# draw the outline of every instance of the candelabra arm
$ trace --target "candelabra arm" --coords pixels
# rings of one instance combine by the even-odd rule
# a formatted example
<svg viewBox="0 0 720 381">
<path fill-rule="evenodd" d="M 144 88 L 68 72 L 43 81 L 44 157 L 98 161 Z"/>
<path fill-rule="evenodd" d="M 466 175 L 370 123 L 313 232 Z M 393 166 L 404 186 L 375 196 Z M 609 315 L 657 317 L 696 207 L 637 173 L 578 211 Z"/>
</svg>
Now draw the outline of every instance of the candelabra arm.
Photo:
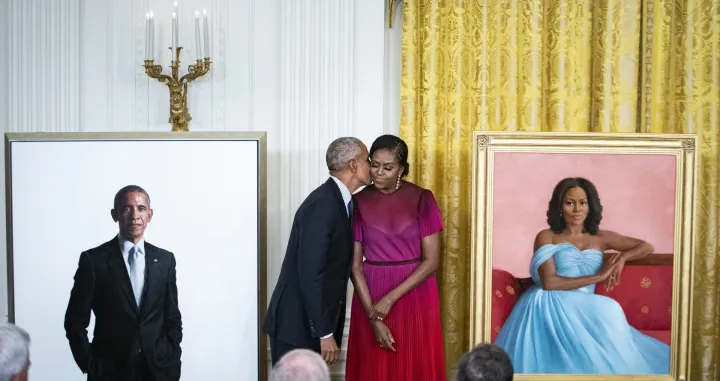
<svg viewBox="0 0 720 381">
<path fill-rule="evenodd" d="M 147 75 L 151 78 L 157 79 L 160 83 L 169 83 L 173 81 L 172 77 L 162 73 L 162 65 L 154 65 L 154 60 L 145 60 L 145 71 Z"/>
<path fill-rule="evenodd" d="M 204 63 L 202 59 L 198 59 L 194 65 L 188 65 L 188 73 L 181 77 L 180 82 L 191 82 L 198 78 L 203 76 L 209 72 L 211 62 L 209 58 L 205 58 Z"/>
</svg>

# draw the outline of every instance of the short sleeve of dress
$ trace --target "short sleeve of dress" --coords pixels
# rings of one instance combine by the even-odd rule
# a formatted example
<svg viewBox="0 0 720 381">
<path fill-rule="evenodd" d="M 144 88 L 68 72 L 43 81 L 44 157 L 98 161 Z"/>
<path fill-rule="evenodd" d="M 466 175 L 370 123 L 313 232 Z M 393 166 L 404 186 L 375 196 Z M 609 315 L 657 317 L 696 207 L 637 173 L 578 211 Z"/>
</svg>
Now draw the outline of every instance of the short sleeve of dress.
<svg viewBox="0 0 720 381">
<path fill-rule="evenodd" d="M 353 220 L 352 222 L 353 226 L 354 242 L 362 242 L 363 235 L 362 232 L 362 218 L 359 209 L 356 204 L 353 209 Z"/>
<path fill-rule="evenodd" d="M 442 219 L 441 211 L 432 192 L 429 190 L 424 190 L 420 197 L 419 204 L 419 211 L 418 216 L 420 233 L 420 237 L 423 238 L 438 232 L 442 231 L 444 227 Z"/>
<path fill-rule="evenodd" d="M 534 253 L 530 263 L 529 270 L 531 277 L 536 284 L 541 284 L 542 282 L 539 272 L 539 267 L 555 255 L 557 249 L 557 245 L 547 244 L 542 246 Z"/>
</svg>

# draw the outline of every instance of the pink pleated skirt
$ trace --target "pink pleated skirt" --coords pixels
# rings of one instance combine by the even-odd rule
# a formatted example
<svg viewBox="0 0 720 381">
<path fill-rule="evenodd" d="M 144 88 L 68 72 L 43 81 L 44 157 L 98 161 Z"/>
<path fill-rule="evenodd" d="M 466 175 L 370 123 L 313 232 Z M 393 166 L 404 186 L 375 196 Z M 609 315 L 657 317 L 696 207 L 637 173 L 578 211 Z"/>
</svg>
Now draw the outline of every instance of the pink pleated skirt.
<svg viewBox="0 0 720 381">
<path fill-rule="evenodd" d="M 374 331 L 358 298 L 354 294 L 352 302 L 346 366 L 346 381 L 446 381 L 446 375 L 437 283 L 435 275 L 431 275 L 428 279 L 406 294 L 395 303 L 384 321 L 396 341 L 394 345 L 396 352 L 381 348 L 375 337 Z M 373 301 L 376 301 L 403 282 L 418 267 L 418 263 L 393 266 L 376 266 L 365 263 L 364 272 Z"/>
</svg>

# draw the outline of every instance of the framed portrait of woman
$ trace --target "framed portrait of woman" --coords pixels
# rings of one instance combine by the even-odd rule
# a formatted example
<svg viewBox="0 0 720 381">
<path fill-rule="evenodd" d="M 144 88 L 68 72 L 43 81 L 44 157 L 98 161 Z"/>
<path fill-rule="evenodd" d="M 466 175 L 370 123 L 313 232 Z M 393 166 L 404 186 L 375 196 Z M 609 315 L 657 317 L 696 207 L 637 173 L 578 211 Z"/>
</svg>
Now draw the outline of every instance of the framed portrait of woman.
<svg viewBox="0 0 720 381">
<path fill-rule="evenodd" d="M 471 345 L 492 342 L 505 350 L 512 362 L 517 380 L 685 380 L 688 376 L 692 295 L 697 154 L 697 135 L 654 134 L 482 132 L 474 132 L 472 196 Z"/>
</svg>

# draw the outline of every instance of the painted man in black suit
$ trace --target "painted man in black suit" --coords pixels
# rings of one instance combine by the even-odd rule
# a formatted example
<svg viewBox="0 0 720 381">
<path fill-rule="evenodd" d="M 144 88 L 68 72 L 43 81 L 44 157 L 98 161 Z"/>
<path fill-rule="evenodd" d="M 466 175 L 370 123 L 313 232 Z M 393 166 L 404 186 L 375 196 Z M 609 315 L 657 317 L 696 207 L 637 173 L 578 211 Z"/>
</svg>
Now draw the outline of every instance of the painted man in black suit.
<svg viewBox="0 0 720 381">
<path fill-rule="evenodd" d="M 132 185 L 122 188 L 116 195 L 111 213 L 113 220 L 119 224 L 119 234 L 104 244 L 81 253 L 65 317 L 65 330 L 74 359 L 82 372 L 87 374 L 88 381 L 176 381 L 180 379 L 182 329 L 181 314 L 179 310 L 175 258 L 172 253 L 145 242 L 144 232 L 153 215 L 148 193 L 139 186 Z M 96 317 L 92 344 L 88 339 L 87 332 L 91 310 Z"/>
<path fill-rule="evenodd" d="M 327 148 L 326 159 L 331 177 L 307 197 L 296 212 L 279 278 L 273 293 L 265 319 L 264 330 L 271 338 L 271 352 L 273 365 L 286 353 L 297 348 L 311 349 L 321 354 L 328 364 L 333 364 L 338 360 L 343 333 L 345 318 L 347 285 L 350 277 L 353 249 L 352 215 L 353 211 L 352 194 L 361 186 L 370 184 L 369 159 L 366 146 L 359 139 L 347 137 L 337 139 Z"/>
</svg>

